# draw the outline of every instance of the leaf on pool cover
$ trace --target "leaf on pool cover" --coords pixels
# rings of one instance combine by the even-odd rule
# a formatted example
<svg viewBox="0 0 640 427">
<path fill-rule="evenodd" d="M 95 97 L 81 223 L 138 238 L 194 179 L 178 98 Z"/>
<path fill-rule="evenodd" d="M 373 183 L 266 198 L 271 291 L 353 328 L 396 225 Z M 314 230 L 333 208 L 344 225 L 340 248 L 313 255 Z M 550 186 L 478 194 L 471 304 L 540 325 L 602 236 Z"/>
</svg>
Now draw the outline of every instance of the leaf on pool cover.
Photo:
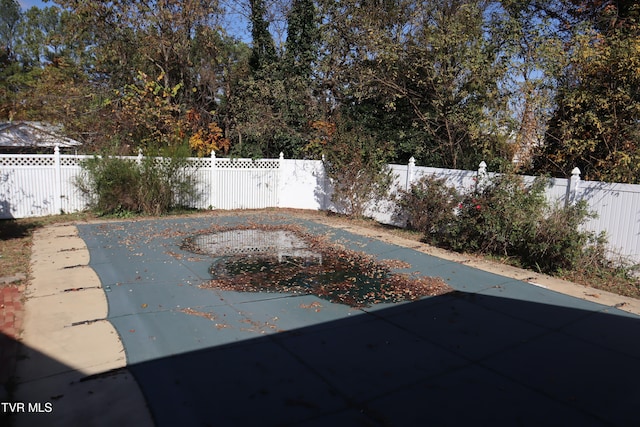
<svg viewBox="0 0 640 427">
<path fill-rule="evenodd" d="M 217 318 L 214 313 L 206 312 L 195 310 L 191 308 L 185 308 L 183 309 L 179 309 L 178 311 L 186 314 L 205 318 L 209 320 L 213 321 Z"/>
</svg>

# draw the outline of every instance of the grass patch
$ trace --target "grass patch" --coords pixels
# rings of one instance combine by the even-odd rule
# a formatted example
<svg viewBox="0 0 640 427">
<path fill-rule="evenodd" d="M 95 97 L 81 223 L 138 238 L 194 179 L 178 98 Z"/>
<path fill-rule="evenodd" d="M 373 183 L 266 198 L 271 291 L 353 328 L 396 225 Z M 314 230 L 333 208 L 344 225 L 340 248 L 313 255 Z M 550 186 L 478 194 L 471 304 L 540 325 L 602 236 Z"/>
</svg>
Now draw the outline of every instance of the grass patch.
<svg viewBox="0 0 640 427">
<path fill-rule="evenodd" d="M 83 221 L 92 218 L 91 214 L 79 213 L 35 218 L 13 219 L 4 219 L 0 220 L 0 269 L 2 276 L 13 276 L 22 274 L 28 278 L 33 232 L 38 229 L 53 224 L 74 221 Z"/>
</svg>

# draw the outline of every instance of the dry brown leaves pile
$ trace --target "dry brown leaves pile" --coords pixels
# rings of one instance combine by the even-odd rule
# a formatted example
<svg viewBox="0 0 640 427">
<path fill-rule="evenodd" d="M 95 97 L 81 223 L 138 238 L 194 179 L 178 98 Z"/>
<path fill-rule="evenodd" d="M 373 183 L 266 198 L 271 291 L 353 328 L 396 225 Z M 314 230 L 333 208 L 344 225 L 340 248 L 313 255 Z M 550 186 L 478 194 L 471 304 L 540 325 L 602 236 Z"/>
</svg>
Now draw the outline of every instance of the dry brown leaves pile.
<svg viewBox="0 0 640 427">
<path fill-rule="evenodd" d="M 259 229 L 265 231 L 287 230 L 307 242 L 310 251 L 321 255 L 323 262 L 310 262 L 301 258 L 289 257 L 279 261 L 275 254 L 260 254 L 249 256 L 227 256 L 217 258 L 210 270 L 214 279 L 200 286 L 204 288 L 212 288 L 231 291 L 254 292 L 280 292 L 296 294 L 313 294 L 332 302 L 344 304 L 354 307 L 364 307 L 383 302 L 397 302 L 418 299 L 422 297 L 440 295 L 451 291 L 450 287 L 440 278 L 398 273 L 392 270 L 410 268 L 411 264 L 398 260 L 385 260 L 379 261 L 367 254 L 347 249 L 342 246 L 330 242 L 325 237 L 305 232 L 302 227 L 295 225 L 248 224 L 239 226 L 227 227 L 216 226 L 196 233 L 204 234 L 243 229 Z M 193 238 L 187 238 L 181 248 L 202 255 L 206 253 L 195 244 Z"/>
</svg>

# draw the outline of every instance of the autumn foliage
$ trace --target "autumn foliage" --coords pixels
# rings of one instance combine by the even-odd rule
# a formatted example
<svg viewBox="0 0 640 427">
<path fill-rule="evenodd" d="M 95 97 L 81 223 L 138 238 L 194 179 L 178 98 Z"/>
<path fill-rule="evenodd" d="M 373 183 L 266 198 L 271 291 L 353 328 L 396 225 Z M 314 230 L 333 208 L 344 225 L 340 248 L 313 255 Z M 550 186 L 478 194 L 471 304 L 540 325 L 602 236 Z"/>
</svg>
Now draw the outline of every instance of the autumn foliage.
<svg viewBox="0 0 640 427">
<path fill-rule="evenodd" d="M 210 114 L 204 114 L 194 109 L 190 109 L 186 115 L 186 128 L 190 134 L 189 141 L 189 147 L 193 153 L 200 157 L 211 155 L 212 152 L 221 152 L 226 154 L 230 147 L 230 140 L 224 137 L 223 131 L 217 123 L 212 121 Z"/>
</svg>

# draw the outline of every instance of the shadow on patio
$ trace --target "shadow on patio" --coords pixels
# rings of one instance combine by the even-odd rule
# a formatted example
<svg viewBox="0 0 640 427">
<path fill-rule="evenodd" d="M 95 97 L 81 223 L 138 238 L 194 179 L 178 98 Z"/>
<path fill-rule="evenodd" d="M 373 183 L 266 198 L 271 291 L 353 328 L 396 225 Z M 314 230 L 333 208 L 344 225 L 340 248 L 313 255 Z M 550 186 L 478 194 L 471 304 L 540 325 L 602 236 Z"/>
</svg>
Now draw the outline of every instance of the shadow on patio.
<svg viewBox="0 0 640 427">
<path fill-rule="evenodd" d="M 431 425 L 529 425 L 596 425 L 639 426 L 640 415 L 635 407 L 640 398 L 637 381 L 640 376 L 640 321 L 632 316 L 610 314 L 457 291 L 450 294 L 375 310 L 329 322 L 135 364 L 128 367 L 140 386 L 157 426 L 326 425 L 381 425 L 388 426 Z M 42 402 L 53 402 L 53 412 L 37 414 L 13 414 L 17 425 L 99 425 L 102 414 L 124 403 L 125 394 L 108 383 L 114 377 L 128 374 L 127 369 L 87 378 L 49 360 L 56 375 L 24 383 L 18 379 L 18 388 L 36 388 Z M 60 396 L 50 384 L 55 380 L 68 383 L 79 392 Z M 141 405 L 121 425 L 136 425 L 136 411 L 146 411 Z M 100 387 L 113 387 L 99 401 L 93 398 Z M 65 407 L 65 420 L 59 419 Z M 202 318 L 202 326 L 211 321 Z"/>
</svg>

